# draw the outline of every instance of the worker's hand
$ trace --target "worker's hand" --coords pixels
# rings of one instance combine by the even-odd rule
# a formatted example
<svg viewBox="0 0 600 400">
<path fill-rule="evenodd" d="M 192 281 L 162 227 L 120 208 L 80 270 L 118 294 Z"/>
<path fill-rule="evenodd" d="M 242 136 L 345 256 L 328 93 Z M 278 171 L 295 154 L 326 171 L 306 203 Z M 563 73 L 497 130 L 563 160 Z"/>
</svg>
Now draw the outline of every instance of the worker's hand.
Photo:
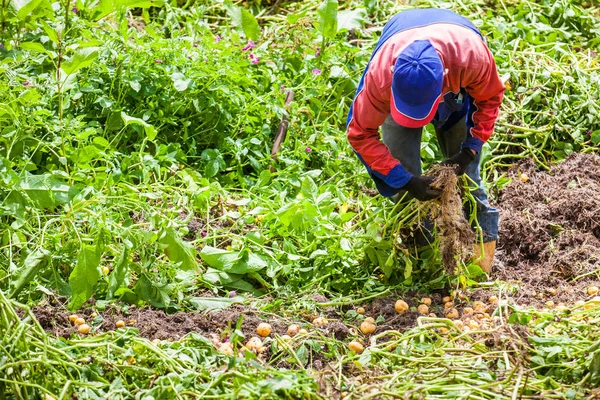
<svg viewBox="0 0 600 400">
<path fill-rule="evenodd" d="M 442 194 L 442 190 L 430 188 L 430 184 L 434 181 L 432 176 L 413 176 L 411 179 L 402 189 L 406 190 L 410 194 L 415 198 L 421 201 L 425 201 L 434 199 L 438 197 Z"/>
<path fill-rule="evenodd" d="M 472 150 L 467 148 L 463 148 L 460 152 L 445 160 L 440 164 L 445 165 L 455 165 L 455 172 L 457 176 L 463 175 L 466 171 L 468 165 L 475 159 L 475 155 L 473 154 Z"/>
</svg>

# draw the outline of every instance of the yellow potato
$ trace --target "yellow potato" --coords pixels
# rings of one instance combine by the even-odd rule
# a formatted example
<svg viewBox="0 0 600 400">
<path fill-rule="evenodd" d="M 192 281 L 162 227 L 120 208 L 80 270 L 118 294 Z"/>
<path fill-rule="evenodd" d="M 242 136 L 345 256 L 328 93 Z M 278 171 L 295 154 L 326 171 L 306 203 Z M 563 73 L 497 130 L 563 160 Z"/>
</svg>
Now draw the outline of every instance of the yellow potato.
<svg viewBox="0 0 600 400">
<path fill-rule="evenodd" d="M 289 336 L 293 336 L 297 334 L 298 334 L 299 330 L 300 330 L 298 326 L 298 325 L 293 324 L 288 327 L 287 333 Z"/>
<path fill-rule="evenodd" d="M 395 304 L 395 309 L 397 313 L 401 314 L 407 311 L 409 308 L 408 304 L 404 301 L 400 299 Z"/>
<path fill-rule="evenodd" d="M 262 341 L 259 337 L 253 336 L 255 337 L 250 338 L 246 344 L 245 345 L 246 348 L 251 351 L 257 351 L 261 346 L 262 348 Z"/>
<path fill-rule="evenodd" d="M 263 337 L 265 337 L 269 336 L 272 330 L 272 328 L 270 324 L 266 323 L 260 323 L 257 328 L 256 330 L 259 335 Z"/>
<path fill-rule="evenodd" d="M 374 332 L 375 332 L 376 328 L 375 324 L 366 321 L 362 323 L 360 327 L 362 333 L 365 334 L 370 334 Z"/>
<path fill-rule="evenodd" d="M 349 348 L 356 353 L 360 353 L 364 350 L 364 346 L 360 343 L 356 341 L 353 341 L 348 344 L 348 346 Z"/>
<path fill-rule="evenodd" d="M 82 324 L 80 324 L 77 329 L 80 334 L 88 334 L 90 331 L 91 327 L 88 325 L 84 323 Z"/>
<path fill-rule="evenodd" d="M 226 342 L 221 344 L 218 350 L 219 352 L 227 355 L 231 355 L 234 353 L 233 348 L 230 342 Z"/>
<path fill-rule="evenodd" d="M 446 318 L 453 319 L 457 319 L 459 318 L 459 314 L 458 310 L 454 308 L 451 308 L 446 310 Z"/>
</svg>

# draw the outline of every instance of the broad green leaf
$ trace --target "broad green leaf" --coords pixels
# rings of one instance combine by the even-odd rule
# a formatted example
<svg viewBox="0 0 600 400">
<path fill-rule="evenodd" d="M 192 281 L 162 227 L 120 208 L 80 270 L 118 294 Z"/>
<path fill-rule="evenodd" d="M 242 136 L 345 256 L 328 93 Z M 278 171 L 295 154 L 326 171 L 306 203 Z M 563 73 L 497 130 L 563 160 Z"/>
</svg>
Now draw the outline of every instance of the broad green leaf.
<svg viewBox="0 0 600 400">
<path fill-rule="evenodd" d="M 337 32 L 338 18 L 338 0 L 324 0 L 318 8 L 317 11 L 319 27 L 320 32 L 322 36 L 330 39 L 334 38 Z"/>
<path fill-rule="evenodd" d="M 98 20 L 118 10 L 125 8 L 148 8 L 153 6 L 158 7 L 164 5 L 164 0 L 100 0 L 97 6 L 93 7 L 94 10 L 91 16 L 93 20 Z"/>
<path fill-rule="evenodd" d="M 367 13 L 364 8 L 357 8 L 353 10 L 347 10 L 341 11 L 338 15 L 338 24 L 337 31 L 357 29 L 361 28 L 364 23 Z"/>
<path fill-rule="evenodd" d="M 260 28 L 258 22 L 254 16 L 245 8 L 236 6 L 231 3 L 231 1 L 225 1 L 224 4 L 227 10 L 227 13 L 231 19 L 233 25 L 237 27 L 243 31 L 247 38 L 256 41 L 260 33 Z"/>
<path fill-rule="evenodd" d="M 409 279 L 411 277 L 413 268 L 413 265 L 411 260 L 410 257 L 405 257 L 404 276 L 405 279 Z"/>
<path fill-rule="evenodd" d="M 150 124 L 139 118 L 131 117 L 121 111 L 121 117 L 126 127 L 127 126 L 132 124 L 142 126 L 148 139 L 152 141 L 156 138 L 156 132 L 154 126 Z"/>
<path fill-rule="evenodd" d="M 226 164 L 224 159 L 219 150 L 215 149 L 204 149 L 201 155 L 202 160 L 206 161 L 205 168 L 205 175 L 210 178 L 214 176 L 220 171 L 226 168 Z"/>
<path fill-rule="evenodd" d="M 37 206 L 42 209 L 52 209 L 61 204 L 65 204 L 72 200 L 78 193 L 77 189 L 63 182 L 55 175 L 46 174 L 42 175 L 26 175 L 20 183 L 20 187 Z"/>
<path fill-rule="evenodd" d="M 177 91 L 182 92 L 180 91 L 184 91 L 188 88 L 192 81 L 191 79 L 186 79 L 184 75 L 182 73 L 176 72 L 172 74 L 171 78 Z"/>
<path fill-rule="evenodd" d="M 261 270 L 267 267 L 267 263 L 262 258 L 256 254 L 245 251 L 240 252 L 236 251 L 227 251 L 209 246 L 205 246 L 200 253 L 201 258 L 210 266 L 218 270 L 225 272 L 237 274 L 244 274 Z"/>
<path fill-rule="evenodd" d="M 61 64 L 61 68 L 66 74 L 70 75 L 83 68 L 90 66 L 97 58 L 99 54 L 98 51 L 98 47 L 84 47 L 76 50 L 75 54 L 69 59 Z"/>
<path fill-rule="evenodd" d="M 10 4 L 16 13 L 17 19 L 22 20 L 26 20 L 28 17 L 30 20 L 34 20 L 38 18 L 46 15 L 50 16 L 52 11 L 51 2 L 47 0 L 11 0 Z"/>
<path fill-rule="evenodd" d="M 206 246 L 200 251 L 200 256 L 204 262 L 205 262 L 210 266 L 218 270 L 228 272 L 234 272 L 235 266 L 238 261 L 240 256 L 239 252 L 235 251 L 229 251 L 216 248 L 210 246 Z"/>
<path fill-rule="evenodd" d="M 42 27 L 50 39 L 50 40 L 56 44 L 59 42 L 58 35 L 55 29 L 53 28 L 44 21 L 40 21 Z"/>
<path fill-rule="evenodd" d="M 296 23 L 298 20 L 306 15 L 307 11 L 302 11 L 304 12 L 296 13 L 288 13 L 286 17 L 288 23 L 292 25 Z"/>
<path fill-rule="evenodd" d="M 245 298 L 241 296 L 236 296 L 231 298 L 204 297 L 190 297 L 188 300 L 191 306 L 195 309 L 200 311 L 209 310 L 218 310 L 230 307 L 232 305 L 237 303 L 240 304 L 244 304 Z"/>
<path fill-rule="evenodd" d="M 298 360 L 305 366 L 308 361 L 308 356 L 309 356 L 307 347 L 303 343 L 296 351 L 296 355 Z"/>
<path fill-rule="evenodd" d="M 241 26 L 244 33 L 249 39 L 257 41 L 260 34 L 260 28 L 258 23 L 255 17 L 246 9 L 242 7 L 241 11 L 242 21 Z"/>
<path fill-rule="evenodd" d="M 368 349 L 366 349 L 361 355 L 358 361 L 362 366 L 364 366 L 370 363 L 372 358 L 371 351 Z"/>
<path fill-rule="evenodd" d="M 168 246 L 165 249 L 165 253 L 171 262 L 180 263 L 180 268 L 184 270 L 195 270 L 199 268 L 196 259 L 196 250 L 190 243 L 182 240 L 173 229 L 169 228 L 164 233 L 159 242 Z"/>
<path fill-rule="evenodd" d="M 146 275 L 142 274 L 135 285 L 134 290 L 138 297 L 142 300 L 146 301 L 156 308 L 165 308 L 170 302 L 169 293 L 171 289 L 170 285 L 162 284 L 164 285 L 156 285 L 146 277 Z"/>
<path fill-rule="evenodd" d="M 256 183 L 257 186 L 265 186 L 271 183 L 272 176 L 271 172 L 267 169 L 266 169 L 262 171 L 261 172 L 258 179 Z"/>
<path fill-rule="evenodd" d="M 120 287 L 114 294 L 114 298 L 118 299 L 123 302 L 129 304 L 136 304 L 140 303 L 140 301 L 138 295 L 132 290 L 126 287 Z"/>
<path fill-rule="evenodd" d="M 28 255 L 25 259 L 22 266 L 19 269 L 13 282 L 11 282 L 12 290 L 9 297 L 16 297 L 24 287 L 27 284 L 32 280 L 40 269 L 40 264 L 47 259 L 50 254 L 46 249 L 39 248 Z"/>
<path fill-rule="evenodd" d="M 20 44 L 20 47 L 25 50 L 38 52 L 43 53 L 48 53 L 48 52 L 44 47 L 42 44 L 35 42 L 24 42 Z"/>
<path fill-rule="evenodd" d="M 129 258 L 129 250 L 127 246 L 123 246 L 123 248 L 120 255 L 110 276 L 108 290 L 107 298 L 110 299 L 114 298 L 117 290 L 122 287 L 126 285 L 126 279 L 128 270 Z"/>
<path fill-rule="evenodd" d="M 301 191 L 304 197 L 309 198 L 316 196 L 318 194 L 319 190 L 313 179 L 312 179 L 308 176 L 307 176 L 302 179 L 302 182 Z"/>
<path fill-rule="evenodd" d="M 77 263 L 70 275 L 69 279 L 72 295 L 71 300 L 68 308 L 73 311 L 78 309 L 93 295 L 95 286 L 101 275 L 99 265 L 101 254 L 97 246 L 83 244 L 78 255 Z"/>
<path fill-rule="evenodd" d="M 594 131 L 591 135 L 591 140 L 594 145 L 596 145 L 600 144 L 600 130 L 596 130 L 598 131 Z"/>
</svg>

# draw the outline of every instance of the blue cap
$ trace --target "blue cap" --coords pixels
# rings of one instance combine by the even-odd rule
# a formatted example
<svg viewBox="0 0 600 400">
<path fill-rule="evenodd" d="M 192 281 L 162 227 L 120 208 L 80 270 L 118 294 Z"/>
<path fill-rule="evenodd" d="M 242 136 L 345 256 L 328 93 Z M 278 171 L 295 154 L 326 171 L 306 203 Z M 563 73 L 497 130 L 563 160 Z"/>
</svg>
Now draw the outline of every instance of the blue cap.
<svg viewBox="0 0 600 400">
<path fill-rule="evenodd" d="M 402 126 L 410 128 L 416 128 L 426 126 L 434 117 L 439 103 L 442 98 L 442 92 L 444 72 L 444 67 L 437 52 L 429 40 L 416 40 L 406 47 L 398 56 L 394 68 L 391 89 L 391 114 L 393 119 Z"/>
</svg>

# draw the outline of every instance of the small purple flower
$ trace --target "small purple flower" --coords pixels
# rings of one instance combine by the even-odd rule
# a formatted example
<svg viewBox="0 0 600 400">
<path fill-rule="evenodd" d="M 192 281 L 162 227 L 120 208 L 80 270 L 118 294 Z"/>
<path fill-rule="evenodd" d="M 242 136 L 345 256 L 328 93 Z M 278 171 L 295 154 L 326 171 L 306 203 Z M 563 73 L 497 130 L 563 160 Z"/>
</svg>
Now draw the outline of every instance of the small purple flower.
<svg viewBox="0 0 600 400">
<path fill-rule="evenodd" d="M 593 132 L 592 131 L 588 131 L 585 133 L 589 136 L 591 136 Z"/>
<path fill-rule="evenodd" d="M 236 291 L 230 291 L 229 293 L 229 297 L 231 298 L 236 296 L 237 295 Z"/>
<path fill-rule="evenodd" d="M 338 155 L 337 159 L 338 157 L 338 159 L 342 159 L 342 155 Z"/>
<path fill-rule="evenodd" d="M 188 55 L 187 58 L 191 60 L 192 59 L 191 55 Z"/>
<path fill-rule="evenodd" d="M 222 39 L 220 35 L 216 35 L 214 38 L 214 42 L 217 43 L 221 41 Z"/>
<path fill-rule="evenodd" d="M 77 14 L 79 11 L 76 6 L 74 6 L 71 11 L 72 11 L 72 12 Z"/>
<path fill-rule="evenodd" d="M 280 89 L 282 92 L 285 90 L 285 86 L 283 85 L 282 86 L 281 84 Z"/>
<path fill-rule="evenodd" d="M 251 63 L 256 65 L 256 63 L 257 65 L 260 61 L 259 57 L 255 57 L 255 56 L 251 54 L 250 57 Z"/>
<path fill-rule="evenodd" d="M 315 68 L 312 71 L 312 75 L 315 76 L 317 76 L 321 74 L 323 72 L 319 69 Z"/>
<path fill-rule="evenodd" d="M 309 153 L 313 151 L 312 150 L 310 147 L 306 147 L 305 150 L 308 154 Z"/>
<path fill-rule="evenodd" d="M 21 84 L 26 87 L 31 87 L 35 85 L 30 81 L 26 81 Z"/>
<path fill-rule="evenodd" d="M 252 49 L 256 47 L 256 43 L 251 40 L 248 40 L 248 42 L 242 49 L 242 51 L 246 51 Z"/>
<path fill-rule="evenodd" d="M 163 60 L 161 59 L 155 59 L 155 61 L 154 59 L 155 63 L 159 64 L 163 62 Z"/>
<path fill-rule="evenodd" d="M 197 43 L 193 43 L 193 47 L 197 48 L 198 46 L 198 44 Z"/>
<path fill-rule="evenodd" d="M 202 237 L 206 237 L 207 236 L 207 232 L 206 230 L 202 230 L 201 233 Z"/>
<path fill-rule="evenodd" d="M 319 57 L 321 54 L 321 48 L 319 47 L 317 47 L 314 54 L 315 57 Z"/>
</svg>

